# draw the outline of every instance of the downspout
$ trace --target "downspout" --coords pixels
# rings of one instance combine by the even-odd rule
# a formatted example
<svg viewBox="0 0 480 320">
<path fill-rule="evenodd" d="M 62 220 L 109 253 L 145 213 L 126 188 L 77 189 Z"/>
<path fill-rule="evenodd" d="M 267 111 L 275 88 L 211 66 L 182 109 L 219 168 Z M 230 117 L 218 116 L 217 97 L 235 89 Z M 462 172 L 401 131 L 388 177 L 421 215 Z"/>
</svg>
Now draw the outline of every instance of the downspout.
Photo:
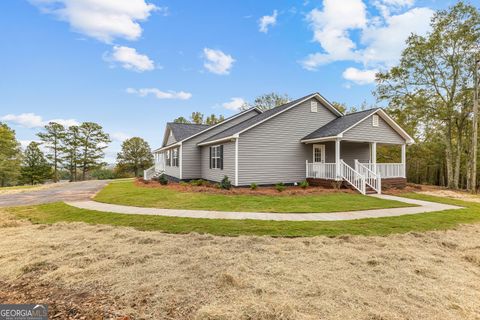
<svg viewBox="0 0 480 320">
<path fill-rule="evenodd" d="M 236 135 L 235 140 L 235 184 L 233 185 L 238 186 L 238 155 L 239 145 L 238 147 L 239 139 L 239 135 Z"/>
<path fill-rule="evenodd" d="M 183 172 L 183 144 L 184 143 L 180 142 L 179 153 L 179 179 L 182 180 Z"/>
</svg>

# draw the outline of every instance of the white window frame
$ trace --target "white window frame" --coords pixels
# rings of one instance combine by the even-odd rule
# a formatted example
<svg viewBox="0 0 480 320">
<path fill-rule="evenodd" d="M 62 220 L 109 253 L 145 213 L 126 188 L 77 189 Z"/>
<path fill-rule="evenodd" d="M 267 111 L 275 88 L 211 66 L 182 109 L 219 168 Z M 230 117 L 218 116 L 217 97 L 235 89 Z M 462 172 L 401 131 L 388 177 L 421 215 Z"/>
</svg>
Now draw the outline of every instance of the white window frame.
<svg viewBox="0 0 480 320">
<path fill-rule="evenodd" d="M 179 150 L 180 149 L 176 148 L 172 150 L 172 166 L 174 167 L 178 167 L 179 165 Z"/>
<path fill-rule="evenodd" d="M 166 165 L 170 167 L 172 163 L 171 162 L 171 150 L 167 150 L 166 153 Z"/>
<path fill-rule="evenodd" d="M 326 158 L 325 149 L 325 145 L 323 144 L 313 144 L 312 153 L 312 162 L 315 163 L 325 163 L 326 161 L 325 156 Z M 320 149 L 320 162 L 316 161 L 315 155 L 315 151 L 317 148 Z"/>
<path fill-rule="evenodd" d="M 313 100 L 311 102 L 311 107 L 310 105 L 311 109 L 310 107 L 312 113 L 317 113 L 318 111 L 318 102 Z"/>
<path fill-rule="evenodd" d="M 220 151 L 221 145 L 216 145 L 211 147 L 212 149 L 212 154 L 210 162 L 211 161 L 212 161 L 211 168 L 214 169 L 221 169 L 220 160 L 221 162 L 221 156 Z"/>
<path fill-rule="evenodd" d="M 372 126 L 374 127 L 378 127 L 379 125 L 379 116 L 376 114 L 375 113 L 372 117 Z"/>
</svg>

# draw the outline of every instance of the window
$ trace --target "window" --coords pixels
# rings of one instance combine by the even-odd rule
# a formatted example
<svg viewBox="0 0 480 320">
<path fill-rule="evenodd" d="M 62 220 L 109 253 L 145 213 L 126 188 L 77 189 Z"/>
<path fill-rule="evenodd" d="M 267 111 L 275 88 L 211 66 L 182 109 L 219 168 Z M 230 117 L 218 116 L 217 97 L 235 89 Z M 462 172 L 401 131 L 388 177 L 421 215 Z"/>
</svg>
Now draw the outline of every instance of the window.
<svg viewBox="0 0 480 320">
<path fill-rule="evenodd" d="M 316 112 L 314 113 L 318 112 L 318 106 L 317 101 L 313 101 L 312 99 L 311 104 L 311 112 Z"/>
<path fill-rule="evenodd" d="M 313 145 L 313 162 L 316 163 L 324 163 L 325 161 L 325 145 L 322 145 L 317 144 Z"/>
<path fill-rule="evenodd" d="M 171 166 L 171 150 L 167 150 L 166 153 L 166 164 L 167 166 Z"/>
<path fill-rule="evenodd" d="M 173 137 L 173 132 L 170 130 L 169 136 L 172 137 Z"/>
<path fill-rule="evenodd" d="M 177 167 L 179 166 L 179 162 L 178 153 L 179 149 L 177 148 L 176 148 L 171 151 L 173 151 L 172 160 L 172 166 Z"/>
<path fill-rule="evenodd" d="M 372 126 L 377 127 L 379 126 L 379 116 L 377 115 L 373 115 L 372 118 Z"/>
<path fill-rule="evenodd" d="M 217 145 L 219 146 L 214 146 L 210 147 L 210 168 L 213 169 L 219 169 L 223 170 L 223 145 Z"/>
</svg>

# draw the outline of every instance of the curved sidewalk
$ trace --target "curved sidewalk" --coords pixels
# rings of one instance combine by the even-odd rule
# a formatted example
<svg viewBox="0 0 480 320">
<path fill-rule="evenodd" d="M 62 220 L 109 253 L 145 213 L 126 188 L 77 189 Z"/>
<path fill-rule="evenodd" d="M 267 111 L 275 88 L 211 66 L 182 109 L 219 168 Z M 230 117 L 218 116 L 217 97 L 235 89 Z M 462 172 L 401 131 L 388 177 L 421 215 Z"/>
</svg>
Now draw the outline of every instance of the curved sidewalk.
<svg viewBox="0 0 480 320">
<path fill-rule="evenodd" d="M 240 220 L 244 219 L 263 220 L 286 221 L 328 221 L 349 220 L 369 218 L 387 217 L 447 210 L 456 209 L 461 209 L 462 207 L 431 202 L 386 195 L 371 195 L 379 198 L 399 201 L 411 204 L 418 205 L 414 207 L 379 209 L 356 211 L 341 212 L 319 213 L 271 213 L 249 212 L 229 212 L 215 211 L 193 210 L 171 209 L 148 208 L 110 204 L 93 201 L 84 201 L 66 202 L 68 205 L 83 209 L 123 214 L 129 214 L 152 215 L 191 218 L 224 219 L 229 219 Z"/>
</svg>

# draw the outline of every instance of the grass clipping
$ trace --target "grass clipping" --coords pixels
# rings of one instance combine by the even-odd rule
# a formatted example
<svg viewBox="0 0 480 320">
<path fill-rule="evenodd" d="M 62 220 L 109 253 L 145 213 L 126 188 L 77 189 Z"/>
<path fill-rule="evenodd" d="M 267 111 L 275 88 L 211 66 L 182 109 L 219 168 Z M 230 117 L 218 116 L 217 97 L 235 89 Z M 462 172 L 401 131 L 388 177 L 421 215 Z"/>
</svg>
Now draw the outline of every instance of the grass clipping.
<svg viewBox="0 0 480 320">
<path fill-rule="evenodd" d="M 0 245 L 0 278 L 12 286 L 27 277 L 40 285 L 52 285 L 70 290 L 93 292 L 101 289 L 124 313 L 136 318 L 161 319 L 361 319 L 431 319 L 480 318 L 480 225 L 463 226 L 455 230 L 376 237 L 346 236 L 334 238 L 322 237 L 289 239 L 262 237 L 239 237 L 233 238 L 194 234 L 176 235 L 105 226 L 93 226 L 81 223 L 68 224 L 62 223 L 49 226 L 24 223 L 8 223 L 9 218 L 2 214 Z"/>
</svg>

